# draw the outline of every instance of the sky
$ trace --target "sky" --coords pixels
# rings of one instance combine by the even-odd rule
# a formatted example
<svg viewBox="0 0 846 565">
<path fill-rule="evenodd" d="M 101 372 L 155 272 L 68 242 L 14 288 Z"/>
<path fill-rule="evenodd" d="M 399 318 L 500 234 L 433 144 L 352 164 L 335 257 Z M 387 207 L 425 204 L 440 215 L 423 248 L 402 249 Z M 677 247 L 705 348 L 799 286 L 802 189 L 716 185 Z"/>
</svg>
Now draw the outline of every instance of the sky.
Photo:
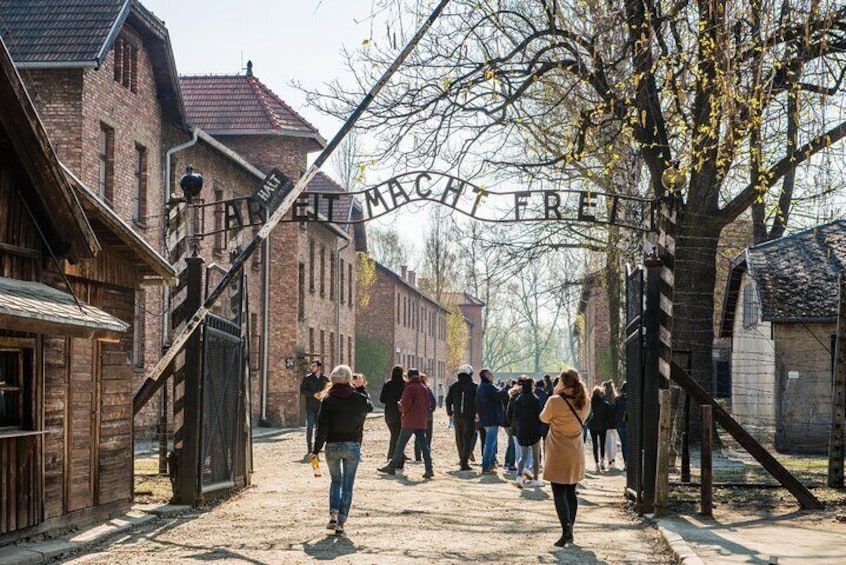
<svg viewBox="0 0 846 565">
<path fill-rule="evenodd" d="M 290 84 L 295 81 L 310 89 L 316 89 L 336 78 L 351 82 L 341 50 L 344 46 L 353 51 L 366 39 L 382 36 L 385 23 L 373 15 L 373 0 L 142 0 L 144 6 L 165 22 L 168 29 L 178 72 L 182 75 L 245 73 L 247 60 L 253 61 L 253 74 L 316 127 L 328 142 L 342 125 L 339 120 L 326 115 L 307 105 L 304 94 Z M 395 227 L 411 252 L 416 253 L 419 245 L 418 231 L 407 229 L 403 211 L 398 211 L 376 224 Z M 324 169 L 331 176 L 335 176 L 330 162 Z"/>
</svg>

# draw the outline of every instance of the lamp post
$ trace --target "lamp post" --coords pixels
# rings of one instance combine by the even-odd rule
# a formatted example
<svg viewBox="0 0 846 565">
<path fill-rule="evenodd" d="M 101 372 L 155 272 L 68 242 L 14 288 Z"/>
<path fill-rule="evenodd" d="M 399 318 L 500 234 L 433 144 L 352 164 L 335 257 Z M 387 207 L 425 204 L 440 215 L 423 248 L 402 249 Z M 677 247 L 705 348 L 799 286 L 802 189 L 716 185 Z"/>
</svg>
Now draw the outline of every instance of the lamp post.
<svg viewBox="0 0 846 565">
<path fill-rule="evenodd" d="M 180 179 L 179 183 L 184 195 L 183 199 L 176 200 L 176 202 L 183 201 L 187 204 L 187 217 L 186 234 L 192 257 L 196 257 L 199 252 L 199 239 L 194 236 L 195 209 L 193 205 L 194 198 L 198 196 L 203 187 L 203 179 L 202 175 L 195 172 L 192 165 L 188 165 L 185 172 Z"/>
</svg>

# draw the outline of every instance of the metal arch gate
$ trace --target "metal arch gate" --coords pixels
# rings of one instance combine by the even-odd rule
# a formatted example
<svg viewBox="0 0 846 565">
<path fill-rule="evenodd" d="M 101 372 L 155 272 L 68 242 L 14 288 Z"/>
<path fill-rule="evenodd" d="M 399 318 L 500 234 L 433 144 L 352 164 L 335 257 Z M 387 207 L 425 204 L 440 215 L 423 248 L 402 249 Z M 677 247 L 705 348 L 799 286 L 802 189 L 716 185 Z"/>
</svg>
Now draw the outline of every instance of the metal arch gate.
<svg viewBox="0 0 846 565">
<path fill-rule="evenodd" d="M 627 404 L 626 439 L 626 484 L 628 492 L 640 503 L 642 488 L 642 461 L 641 457 L 642 427 L 641 416 L 642 412 L 644 363 L 643 356 L 643 292 L 644 274 L 642 268 L 638 267 L 627 275 L 626 284 L 626 310 L 625 343 L 626 361 L 625 365 Z"/>
</svg>

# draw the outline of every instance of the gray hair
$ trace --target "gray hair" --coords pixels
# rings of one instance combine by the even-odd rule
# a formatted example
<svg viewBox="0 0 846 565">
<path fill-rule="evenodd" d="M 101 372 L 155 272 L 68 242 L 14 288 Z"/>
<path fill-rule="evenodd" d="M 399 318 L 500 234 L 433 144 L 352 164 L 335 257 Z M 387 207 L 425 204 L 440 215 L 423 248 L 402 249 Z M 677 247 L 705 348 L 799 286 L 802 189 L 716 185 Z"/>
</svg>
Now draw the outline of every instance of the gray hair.
<svg viewBox="0 0 846 565">
<path fill-rule="evenodd" d="M 342 364 L 335 367 L 332 371 L 329 376 L 330 379 L 333 384 L 343 384 L 351 382 L 352 378 L 352 372 L 351 368 L 347 365 Z"/>
</svg>

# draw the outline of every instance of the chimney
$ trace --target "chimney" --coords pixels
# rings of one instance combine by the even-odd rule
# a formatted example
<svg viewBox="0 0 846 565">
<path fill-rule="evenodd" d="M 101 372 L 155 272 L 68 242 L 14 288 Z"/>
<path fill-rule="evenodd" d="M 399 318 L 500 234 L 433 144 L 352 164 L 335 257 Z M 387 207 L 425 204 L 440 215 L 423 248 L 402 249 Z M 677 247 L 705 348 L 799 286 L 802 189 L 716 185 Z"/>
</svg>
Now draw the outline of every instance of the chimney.
<svg viewBox="0 0 846 565">
<path fill-rule="evenodd" d="M 416 287 L 416 275 L 415 271 L 409 271 L 409 281 L 412 286 Z"/>
<path fill-rule="evenodd" d="M 403 280 L 407 280 L 408 276 L 408 269 L 406 265 L 402 265 L 401 268 L 401 277 Z"/>
</svg>

